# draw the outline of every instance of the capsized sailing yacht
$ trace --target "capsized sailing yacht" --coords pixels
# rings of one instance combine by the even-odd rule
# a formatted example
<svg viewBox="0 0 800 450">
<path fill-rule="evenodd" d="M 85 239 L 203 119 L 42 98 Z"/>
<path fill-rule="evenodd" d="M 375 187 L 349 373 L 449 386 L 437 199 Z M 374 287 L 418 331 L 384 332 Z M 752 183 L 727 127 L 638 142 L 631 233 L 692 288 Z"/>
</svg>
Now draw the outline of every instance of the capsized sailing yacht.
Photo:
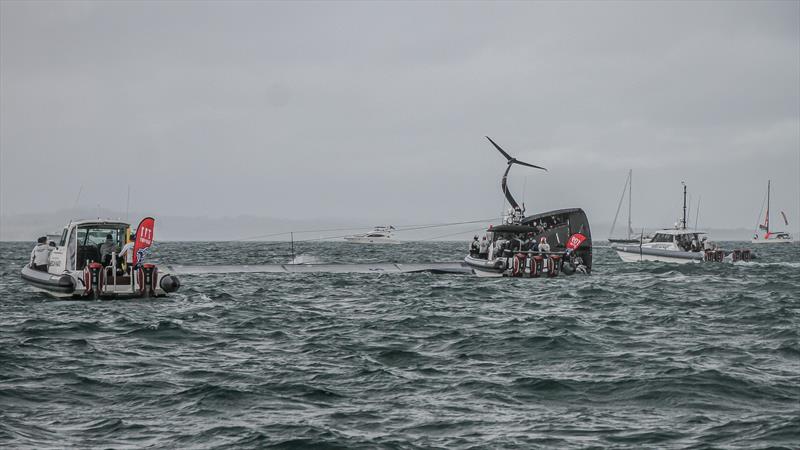
<svg viewBox="0 0 800 450">
<path fill-rule="evenodd" d="M 631 224 L 632 194 L 632 170 L 629 170 L 628 176 L 620 198 L 614 220 L 609 234 L 608 241 L 611 243 L 640 243 L 640 241 L 650 241 L 648 236 L 645 240 L 644 236 L 635 237 Z M 616 225 L 624 197 L 627 189 L 628 198 L 627 227 L 627 237 L 623 238 L 613 238 Z"/>
<path fill-rule="evenodd" d="M 590 274 L 592 265 L 592 243 L 588 220 L 583 210 L 579 208 L 563 209 L 539 213 L 531 216 L 525 216 L 524 203 L 521 207 L 508 190 L 507 181 L 509 171 L 514 164 L 543 170 L 547 170 L 542 167 L 520 161 L 506 153 L 500 146 L 487 136 L 488 141 L 507 159 L 507 167 L 502 178 L 501 187 L 506 199 L 511 206 L 504 218 L 502 224 L 490 226 L 486 232 L 487 252 L 471 250 L 469 255 L 465 257 L 464 264 L 480 277 L 522 277 L 526 278 L 555 277 L 560 274 L 571 275 L 577 273 Z"/>
<path fill-rule="evenodd" d="M 759 223 L 752 239 L 751 238 L 751 243 L 757 244 L 770 243 L 789 243 L 793 242 L 793 238 L 788 232 L 782 231 L 770 231 L 770 202 L 771 180 L 768 180 L 768 185 L 766 201 L 766 210 L 764 222 L 763 224 Z M 787 228 L 788 226 L 788 221 L 785 213 L 781 210 L 781 215 Z M 764 233 L 761 237 L 758 231 L 763 231 Z"/>
</svg>

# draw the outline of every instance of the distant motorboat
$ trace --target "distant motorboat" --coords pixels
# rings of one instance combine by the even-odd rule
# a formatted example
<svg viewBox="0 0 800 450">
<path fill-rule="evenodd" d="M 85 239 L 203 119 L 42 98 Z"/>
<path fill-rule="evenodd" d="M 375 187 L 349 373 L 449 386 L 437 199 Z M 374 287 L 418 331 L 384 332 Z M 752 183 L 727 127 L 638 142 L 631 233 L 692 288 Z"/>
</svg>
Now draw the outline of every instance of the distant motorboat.
<svg viewBox="0 0 800 450">
<path fill-rule="evenodd" d="M 727 251 L 715 248 L 704 248 L 705 232 L 686 229 L 686 199 L 687 191 L 685 183 L 683 189 L 683 219 L 672 229 L 663 229 L 656 232 L 651 240 L 647 242 L 642 241 L 639 245 L 614 243 L 610 246 L 624 262 L 655 261 L 675 263 L 682 263 L 712 261 L 716 262 L 750 260 L 752 256 L 750 250 L 741 250 Z"/>
<path fill-rule="evenodd" d="M 376 226 L 371 232 L 344 237 L 344 240 L 351 243 L 368 244 L 400 244 L 400 241 L 393 238 L 393 231 L 396 229 L 392 226 Z"/>
<path fill-rule="evenodd" d="M 780 243 L 790 243 L 794 242 L 793 238 L 788 232 L 782 231 L 770 231 L 770 202 L 771 180 L 768 180 L 768 185 L 766 201 L 766 210 L 764 223 L 759 223 L 752 239 L 751 238 L 751 243 L 757 244 Z M 789 225 L 785 213 L 781 210 L 781 215 L 784 221 L 786 227 Z M 758 232 L 763 230 L 764 234 L 760 236 Z"/>
</svg>

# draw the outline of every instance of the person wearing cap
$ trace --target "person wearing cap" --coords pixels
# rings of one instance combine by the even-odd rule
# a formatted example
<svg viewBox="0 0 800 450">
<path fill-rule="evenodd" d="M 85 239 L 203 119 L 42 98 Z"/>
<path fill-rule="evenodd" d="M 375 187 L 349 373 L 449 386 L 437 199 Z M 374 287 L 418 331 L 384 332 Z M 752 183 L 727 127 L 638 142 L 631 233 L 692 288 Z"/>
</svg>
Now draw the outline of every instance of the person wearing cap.
<svg viewBox="0 0 800 450">
<path fill-rule="evenodd" d="M 480 244 L 477 235 L 475 235 L 473 240 L 470 245 L 469 254 L 474 257 L 478 255 L 479 251 Z"/>
<path fill-rule="evenodd" d="M 549 245 L 545 236 L 540 237 L 540 242 L 538 248 L 540 252 L 549 252 L 550 250 L 550 245 Z"/>
<path fill-rule="evenodd" d="M 35 270 L 47 272 L 49 258 L 52 248 L 47 243 L 47 238 L 43 236 L 37 239 L 37 245 L 32 249 L 30 260 L 30 267 Z"/>
<path fill-rule="evenodd" d="M 113 240 L 112 234 L 107 234 L 105 242 L 100 246 L 100 250 L 101 262 L 106 266 L 111 264 L 111 254 L 116 251 L 116 246 Z"/>
</svg>

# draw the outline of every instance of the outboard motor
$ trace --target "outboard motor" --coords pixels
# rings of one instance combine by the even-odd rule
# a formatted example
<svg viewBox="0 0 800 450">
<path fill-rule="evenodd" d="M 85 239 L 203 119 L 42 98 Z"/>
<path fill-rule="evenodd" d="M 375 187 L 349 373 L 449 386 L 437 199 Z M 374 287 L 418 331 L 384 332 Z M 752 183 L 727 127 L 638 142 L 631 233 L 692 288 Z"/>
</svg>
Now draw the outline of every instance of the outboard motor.
<svg viewBox="0 0 800 450">
<path fill-rule="evenodd" d="M 102 277 L 103 267 L 101 263 L 93 262 L 88 265 L 89 277 L 89 283 L 88 285 L 93 294 L 93 299 L 98 299 L 100 295 L 102 286 Z"/>
<path fill-rule="evenodd" d="M 742 258 L 742 251 L 738 249 L 734 249 L 731 254 L 732 262 L 736 262 L 741 260 Z"/>
<path fill-rule="evenodd" d="M 742 261 L 748 262 L 751 261 L 752 255 L 751 256 L 751 251 L 748 249 L 742 249 L 741 251 L 741 255 Z"/>
<path fill-rule="evenodd" d="M 543 270 L 544 263 L 544 259 L 541 255 L 532 256 L 530 277 L 540 277 Z"/>
<path fill-rule="evenodd" d="M 156 266 L 153 264 L 144 264 L 142 268 L 143 276 L 144 280 L 140 289 L 144 290 L 145 297 L 150 297 L 154 295 L 155 291 L 157 272 Z"/>
</svg>

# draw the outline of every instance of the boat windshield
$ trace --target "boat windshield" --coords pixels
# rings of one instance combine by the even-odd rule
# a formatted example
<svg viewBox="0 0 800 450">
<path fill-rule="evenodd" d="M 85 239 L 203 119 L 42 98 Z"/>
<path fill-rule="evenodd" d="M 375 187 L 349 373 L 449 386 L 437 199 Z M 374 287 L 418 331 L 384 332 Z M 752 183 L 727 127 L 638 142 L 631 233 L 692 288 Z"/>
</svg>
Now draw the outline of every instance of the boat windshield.
<svg viewBox="0 0 800 450">
<path fill-rule="evenodd" d="M 103 254 L 102 251 L 107 238 L 110 234 L 114 252 L 119 252 L 125 241 L 125 234 L 127 230 L 127 225 L 123 224 L 99 224 L 97 225 L 86 225 L 77 227 L 77 260 L 75 266 L 78 270 L 82 270 L 86 263 L 91 262 L 101 262 Z"/>
<path fill-rule="evenodd" d="M 668 234 L 660 233 L 656 233 L 654 237 L 652 238 L 651 242 L 654 243 L 664 242 L 669 243 L 673 242 L 673 236 Z"/>
</svg>

